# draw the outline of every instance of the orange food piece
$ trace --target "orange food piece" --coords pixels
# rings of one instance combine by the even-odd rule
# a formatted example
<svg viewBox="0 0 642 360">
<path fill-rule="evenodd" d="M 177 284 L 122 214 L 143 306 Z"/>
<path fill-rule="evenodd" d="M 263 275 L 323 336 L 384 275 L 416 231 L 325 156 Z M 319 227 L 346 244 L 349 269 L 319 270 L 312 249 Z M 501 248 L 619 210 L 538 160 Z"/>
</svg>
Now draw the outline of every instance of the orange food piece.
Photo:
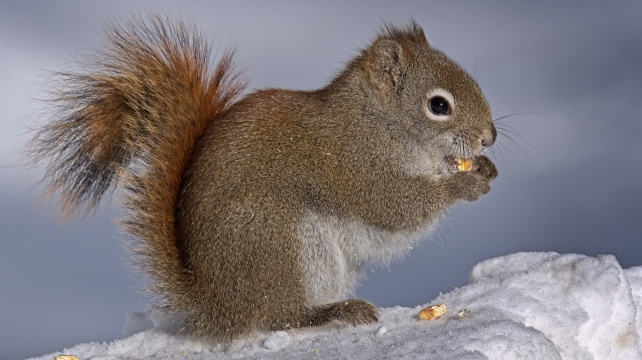
<svg viewBox="0 0 642 360">
<path fill-rule="evenodd" d="M 419 316 L 420 320 L 434 320 L 438 319 L 444 315 L 447 311 L 445 304 L 441 304 L 439 305 L 435 305 L 429 306 L 423 309 L 419 312 Z"/>
<path fill-rule="evenodd" d="M 473 163 L 471 159 L 467 159 L 457 158 L 455 160 L 457 163 L 457 169 L 460 171 L 468 171 L 472 170 L 472 165 Z"/>
</svg>

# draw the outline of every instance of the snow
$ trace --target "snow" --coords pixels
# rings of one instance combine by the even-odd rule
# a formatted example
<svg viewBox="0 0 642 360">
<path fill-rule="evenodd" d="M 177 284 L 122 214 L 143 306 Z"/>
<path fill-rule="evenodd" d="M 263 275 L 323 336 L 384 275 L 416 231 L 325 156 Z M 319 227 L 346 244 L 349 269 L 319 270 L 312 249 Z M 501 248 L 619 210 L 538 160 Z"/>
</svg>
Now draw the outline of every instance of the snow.
<svg viewBox="0 0 642 360">
<path fill-rule="evenodd" d="M 387 332 L 387 328 L 384 324 L 384 326 L 381 326 L 376 332 L 376 336 L 382 336 L 386 334 Z"/>
<path fill-rule="evenodd" d="M 161 316 L 153 312 L 130 314 L 126 329 L 128 333 L 151 328 L 114 342 L 82 344 L 55 354 L 39 357 L 48 360 L 59 354 L 76 355 L 83 359 L 155 358 L 210 359 L 294 359 L 313 357 L 317 359 L 463 359 L 547 359 L 642 360 L 640 341 L 642 317 L 637 310 L 642 303 L 642 266 L 624 270 L 613 256 L 588 257 L 583 255 L 548 253 L 517 253 L 481 262 L 472 269 L 469 284 L 442 295 L 429 303 L 413 308 L 394 307 L 381 309 L 379 323 L 354 327 L 332 324 L 324 327 L 254 334 L 251 338 L 224 345 L 207 343 L 172 334 L 177 327 L 178 320 Z M 440 320 L 420 321 L 417 314 L 424 306 L 444 303 L 449 311 Z M 430 277 L 440 274 L 426 274 L 426 286 L 430 285 Z M 466 310 L 467 316 L 457 316 L 461 310 Z"/>
<path fill-rule="evenodd" d="M 289 334 L 285 331 L 276 331 L 265 340 L 264 343 L 265 348 L 272 350 L 279 350 L 286 347 L 291 342 Z"/>
</svg>

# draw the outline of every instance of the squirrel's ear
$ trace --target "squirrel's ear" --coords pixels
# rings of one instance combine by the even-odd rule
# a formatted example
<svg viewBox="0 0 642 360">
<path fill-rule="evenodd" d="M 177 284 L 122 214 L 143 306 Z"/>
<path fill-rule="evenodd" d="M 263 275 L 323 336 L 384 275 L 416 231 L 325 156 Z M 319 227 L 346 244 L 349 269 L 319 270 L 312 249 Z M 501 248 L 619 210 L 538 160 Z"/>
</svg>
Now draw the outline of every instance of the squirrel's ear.
<svg viewBox="0 0 642 360">
<path fill-rule="evenodd" d="M 367 51 L 366 64 L 366 68 L 372 83 L 380 89 L 385 92 L 393 91 L 400 88 L 405 59 L 409 55 L 404 53 L 404 49 L 399 42 L 389 39 L 377 39 Z"/>
</svg>

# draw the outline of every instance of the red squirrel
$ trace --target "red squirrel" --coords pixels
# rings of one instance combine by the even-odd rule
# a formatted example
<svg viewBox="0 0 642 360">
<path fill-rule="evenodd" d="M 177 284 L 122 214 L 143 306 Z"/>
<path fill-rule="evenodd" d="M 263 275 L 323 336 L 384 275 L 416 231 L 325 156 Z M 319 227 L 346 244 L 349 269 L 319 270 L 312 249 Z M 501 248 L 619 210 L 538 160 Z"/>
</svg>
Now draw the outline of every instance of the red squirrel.
<svg viewBox="0 0 642 360">
<path fill-rule="evenodd" d="M 184 329 L 195 336 L 226 341 L 260 330 L 275 330 L 320 325 L 335 321 L 353 325 L 377 322 L 378 308 L 363 299 L 346 300 L 357 285 L 365 261 L 388 261 L 425 236 L 448 208 L 459 200 L 473 201 L 488 192 L 497 168 L 482 152 L 494 143 L 497 134 L 487 101 L 476 82 L 451 59 L 429 45 L 421 27 L 414 20 L 404 26 L 384 25 L 370 44 L 361 50 L 327 86 L 313 91 L 266 89 L 245 94 L 230 51 L 213 66 L 208 42 L 193 26 L 158 15 L 128 19 L 107 29 L 108 44 L 74 71 L 58 73 L 47 111 L 48 122 L 35 133 L 29 153 L 35 162 L 46 162 L 47 193 L 59 195 L 61 208 L 67 214 L 90 211 L 116 186 L 123 188 L 124 228 L 130 235 L 134 261 L 151 280 L 158 306 L 166 312 L 184 314 Z"/>
</svg>

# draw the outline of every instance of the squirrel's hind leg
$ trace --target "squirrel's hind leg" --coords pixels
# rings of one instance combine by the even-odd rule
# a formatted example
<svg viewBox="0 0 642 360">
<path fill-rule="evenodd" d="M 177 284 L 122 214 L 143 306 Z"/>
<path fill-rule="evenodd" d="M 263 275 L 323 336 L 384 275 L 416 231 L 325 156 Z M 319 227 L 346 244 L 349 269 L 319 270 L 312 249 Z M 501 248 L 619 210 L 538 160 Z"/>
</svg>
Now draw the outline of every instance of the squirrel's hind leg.
<svg viewBox="0 0 642 360">
<path fill-rule="evenodd" d="M 307 320 L 300 325 L 318 326 L 326 324 L 336 320 L 347 324 L 354 325 L 373 323 L 378 321 L 378 309 L 372 304 L 364 300 L 358 299 L 350 299 L 333 303 L 316 306 L 311 309 Z"/>
</svg>

